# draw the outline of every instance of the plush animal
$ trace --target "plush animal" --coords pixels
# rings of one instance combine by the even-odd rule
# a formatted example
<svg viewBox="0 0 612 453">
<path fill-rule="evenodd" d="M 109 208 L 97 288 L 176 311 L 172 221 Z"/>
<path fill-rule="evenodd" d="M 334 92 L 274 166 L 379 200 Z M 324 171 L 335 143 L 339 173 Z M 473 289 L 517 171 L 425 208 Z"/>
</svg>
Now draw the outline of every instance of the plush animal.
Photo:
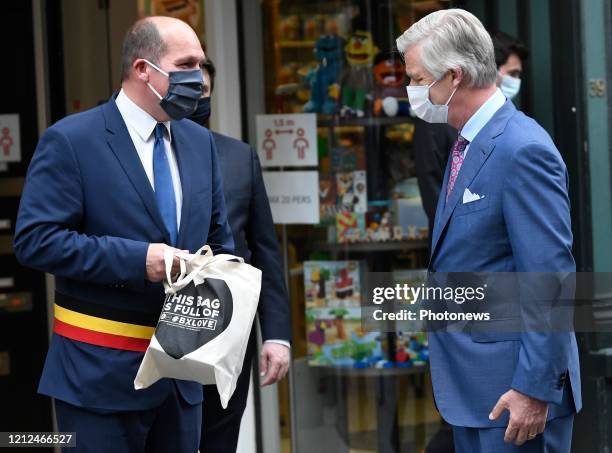
<svg viewBox="0 0 612 453">
<path fill-rule="evenodd" d="M 310 99 L 304 106 L 304 112 L 309 112 L 329 114 L 334 114 L 337 109 L 337 102 L 334 98 L 330 96 L 330 92 L 338 82 L 344 63 L 344 46 L 345 42 L 340 36 L 333 34 L 328 34 L 320 37 L 316 42 L 314 52 L 319 64 L 317 68 L 309 73 L 306 79 L 310 84 L 311 88 L 311 95 Z"/>
<path fill-rule="evenodd" d="M 373 70 L 375 82 L 373 112 L 375 116 L 387 115 L 392 117 L 397 115 L 404 116 L 409 115 L 409 106 L 406 89 L 406 77 L 403 65 L 398 55 L 391 53 L 381 53 L 375 57 Z"/>
<path fill-rule="evenodd" d="M 365 116 L 366 97 L 373 89 L 372 61 L 379 49 L 374 45 L 371 33 L 366 31 L 355 31 L 348 42 L 345 48 L 346 59 L 349 65 L 345 69 L 341 77 L 342 96 L 341 100 L 342 106 L 340 112 L 342 116 L 354 116 L 361 117 Z"/>
</svg>

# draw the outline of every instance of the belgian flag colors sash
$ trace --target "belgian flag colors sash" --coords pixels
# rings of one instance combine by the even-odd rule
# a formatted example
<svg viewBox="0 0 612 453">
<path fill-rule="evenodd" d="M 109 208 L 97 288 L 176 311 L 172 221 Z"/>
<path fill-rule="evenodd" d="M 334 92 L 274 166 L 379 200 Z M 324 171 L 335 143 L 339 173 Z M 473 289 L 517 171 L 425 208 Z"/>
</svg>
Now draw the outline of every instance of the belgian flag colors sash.
<svg viewBox="0 0 612 453">
<path fill-rule="evenodd" d="M 158 316 L 145 313 L 119 309 L 73 298 L 56 292 L 55 296 L 54 317 L 54 333 L 75 340 L 99 346 L 131 351 L 145 352 L 155 331 Z"/>
</svg>

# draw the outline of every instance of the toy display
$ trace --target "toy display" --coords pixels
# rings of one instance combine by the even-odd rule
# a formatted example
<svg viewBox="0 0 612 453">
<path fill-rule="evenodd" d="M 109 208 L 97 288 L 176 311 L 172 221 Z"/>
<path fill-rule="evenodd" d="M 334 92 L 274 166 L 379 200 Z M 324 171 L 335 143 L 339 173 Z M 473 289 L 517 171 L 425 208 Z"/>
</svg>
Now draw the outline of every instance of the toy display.
<svg viewBox="0 0 612 453">
<path fill-rule="evenodd" d="M 399 368 L 408 368 L 414 366 L 423 366 L 427 364 L 429 360 L 429 354 L 427 338 L 426 334 L 421 332 L 417 333 L 409 333 L 398 331 L 396 337 L 395 358 L 394 365 Z"/>
<path fill-rule="evenodd" d="M 367 201 L 365 165 L 365 151 L 363 145 L 352 139 L 350 134 L 340 137 L 337 141 L 338 145 L 324 155 L 320 155 L 319 199 L 320 207 L 320 225 L 336 225 L 336 215 L 343 210 L 349 212 L 360 211 L 364 212 Z M 327 140 L 323 146 L 327 151 Z M 339 187 L 342 196 L 340 196 Z"/>
<path fill-rule="evenodd" d="M 362 240 L 363 233 L 365 230 L 365 215 L 358 213 L 345 211 L 341 211 L 336 213 L 336 243 L 353 243 Z"/>
<path fill-rule="evenodd" d="M 421 204 L 420 197 L 403 199 L 371 201 L 367 203 L 367 210 L 365 214 L 344 210 L 339 207 L 336 216 L 336 242 L 341 243 L 374 242 L 382 242 L 426 239 L 428 235 L 428 221 Z"/>
<path fill-rule="evenodd" d="M 366 233 L 364 240 L 369 242 L 388 241 L 392 239 L 393 229 L 391 221 L 391 203 L 387 200 L 382 201 L 373 201 L 368 204 L 368 211 L 366 215 Z"/>
<path fill-rule="evenodd" d="M 373 69 L 375 84 L 374 94 L 373 115 L 378 116 L 385 115 L 390 117 L 397 116 L 409 116 L 409 104 L 406 89 L 406 77 L 403 65 L 397 54 L 391 53 L 382 53 L 376 56 Z"/>
<path fill-rule="evenodd" d="M 365 213 L 367 209 L 367 192 L 366 171 L 355 171 L 353 172 L 345 172 L 336 174 L 337 207 L 341 211 L 360 213 Z"/>
<path fill-rule="evenodd" d="M 320 224 L 327 225 L 335 221 L 337 213 L 336 196 L 336 187 L 335 178 L 320 176 L 319 181 L 319 197 L 320 219 Z"/>
<path fill-rule="evenodd" d="M 384 343 L 385 335 L 378 332 L 364 332 L 361 326 L 361 308 L 338 309 L 320 308 L 311 308 L 306 310 L 306 319 L 309 361 L 310 366 L 341 366 L 357 368 L 367 368 L 376 366 L 385 361 Z"/>
<path fill-rule="evenodd" d="M 359 261 L 304 261 L 304 281 L 306 304 L 307 308 L 337 308 L 360 307 L 361 301 L 361 269 Z"/>
<path fill-rule="evenodd" d="M 344 70 L 341 80 L 341 102 L 342 106 L 340 112 L 341 116 L 352 116 L 363 117 L 365 114 L 366 102 L 366 96 L 371 93 L 374 87 L 372 68 L 372 63 L 376 54 L 378 49 L 373 42 L 372 34 L 367 31 L 355 31 L 348 42 L 345 48 L 346 59 L 348 63 L 348 67 Z"/>
<path fill-rule="evenodd" d="M 332 172 L 350 172 L 360 170 L 365 170 L 365 151 L 363 146 L 350 143 L 350 146 L 338 146 L 332 149 L 331 154 L 331 161 L 330 163 Z"/>
<path fill-rule="evenodd" d="M 344 61 L 344 40 L 338 35 L 330 34 L 321 36 L 316 42 L 314 52 L 319 64 L 317 68 L 309 73 L 306 79 L 311 88 L 310 100 L 304 106 L 304 112 L 311 112 L 329 114 L 335 113 L 337 106 L 336 100 L 330 96 L 330 91 L 337 83 L 343 67 Z"/>
<path fill-rule="evenodd" d="M 317 37 L 324 33 L 324 16 L 321 14 L 316 14 L 314 15 L 306 16 L 303 21 L 302 28 L 303 35 L 303 39 L 313 41 L 317 39 Z"/>
<path fill-rule="evenodd" d="M 279 35 L 280 39 L 288 41 L 293 40 L 299 39 L 300 35 L 300 17 L 294 14 L 293 15 L 281 16 L 279 23 Z"/>
</svg>

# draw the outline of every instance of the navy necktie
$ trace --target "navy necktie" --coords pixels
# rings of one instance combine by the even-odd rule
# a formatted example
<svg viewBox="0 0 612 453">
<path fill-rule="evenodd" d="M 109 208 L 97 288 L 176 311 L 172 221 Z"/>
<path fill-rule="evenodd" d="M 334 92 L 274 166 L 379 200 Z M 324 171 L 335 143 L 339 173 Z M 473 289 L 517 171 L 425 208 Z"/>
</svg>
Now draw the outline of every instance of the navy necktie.
<svg viewBox="0 0 612 453">
<path fill-rule="evenodd" d="M 175 194 L 169 162 L 165 151 L 164 136 L 165 125 L 159 122 L 155 128 L 155 140 L 153 154 L 154 187 L 157 203 L 163 220 L 170 235 L 171 245 L 176 245 L 177 237 L 177 215 Z"/>
</svg>

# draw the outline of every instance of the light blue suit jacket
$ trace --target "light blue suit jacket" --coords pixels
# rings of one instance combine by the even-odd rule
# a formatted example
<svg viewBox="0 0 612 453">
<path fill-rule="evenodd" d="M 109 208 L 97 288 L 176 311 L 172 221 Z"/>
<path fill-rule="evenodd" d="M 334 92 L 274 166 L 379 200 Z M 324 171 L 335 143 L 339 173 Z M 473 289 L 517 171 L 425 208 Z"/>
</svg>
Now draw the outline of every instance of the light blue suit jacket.
<svg viewBox="0 0 612 453">
<path fill-rule="evenodd" d="M 572 254 L 572 238 L 566 166 L 549 135 L 532 119 L 517 110 L 511 102 L 506 101 L 474 139 L 470 146 L 448 201 L 441 195 L 438 204 L 433 234 L 430 272 L 545 272 L 550 273 L 575 272 L 575 264 Z M 550 402 L 549 419 L 567 415 L 581 408 L 579 362 L 574 332 L 537 333 L 531 332 L 508 332 L 491 325 L 483 329 L 468 330 L 459 333 L 437 332 L 429 334 L 431 369 L 436 404 L 444 418 L 453 425 L 478 428 L 507 426 L 508 412 L 495 421 L 489 421 L 488 415 L 501 395 L 512 388 L 538 399 Z M 464 204 L 462 198 L 466 188 L 484 198 Z M 451 162 L 449 158 L 441 194 L 446 194 Z M 517 307 L 506 307 L 507 312 L 521 314 L 520 300 L 514 299 Z"/>
</svg>

